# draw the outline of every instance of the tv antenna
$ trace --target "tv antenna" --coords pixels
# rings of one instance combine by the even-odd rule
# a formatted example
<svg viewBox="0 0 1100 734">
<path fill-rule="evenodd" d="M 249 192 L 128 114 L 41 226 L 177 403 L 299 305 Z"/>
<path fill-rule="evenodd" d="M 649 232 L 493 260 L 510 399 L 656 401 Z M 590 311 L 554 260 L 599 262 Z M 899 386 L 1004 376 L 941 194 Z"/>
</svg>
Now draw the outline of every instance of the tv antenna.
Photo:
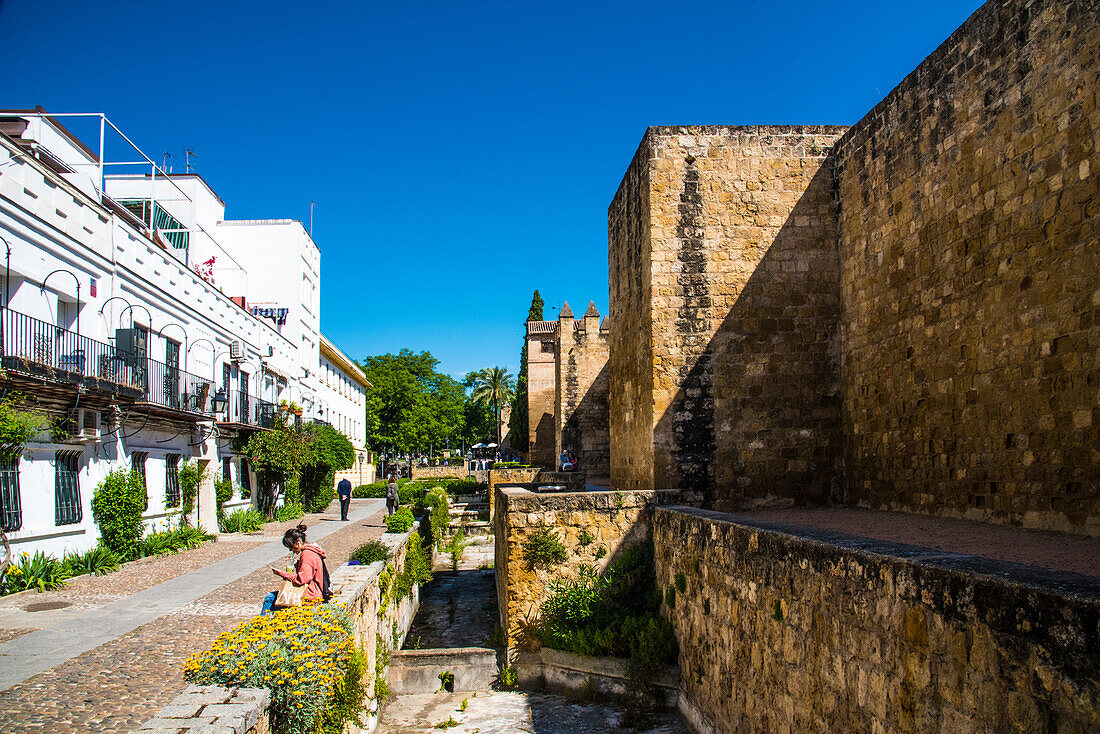
<svg viewBox="0 0 1100 734">
<path fill-rule="evenodd" d="M 167 160 L 173 158 L 172 154 L 166 151 L 163 153 L 162 172 L 169 173 L 170 171 L 168 167 Z"/>
<path fill-rule="evenodd" d="M 193 169 L 193 166 L 191 161 L 192 157 L 197 159 L 197 154 L 193 152 L 190 148 L 185 149 L 186 167 L 186 172 L 191 173 Z"/>
</svg>

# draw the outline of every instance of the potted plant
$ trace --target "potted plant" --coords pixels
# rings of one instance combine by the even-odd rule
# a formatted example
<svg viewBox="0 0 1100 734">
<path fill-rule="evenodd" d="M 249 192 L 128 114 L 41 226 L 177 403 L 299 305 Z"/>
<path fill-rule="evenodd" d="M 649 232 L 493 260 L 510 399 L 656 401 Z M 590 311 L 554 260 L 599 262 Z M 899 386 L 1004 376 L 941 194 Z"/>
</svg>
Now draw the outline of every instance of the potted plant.
<svg viewBox="0 0 1100 734">
<path fill-rule="evenodd" d="M 303 413 L 303 409 L 297 403 L 291 402 L 289 405 L 289 412 L 295 415 L 300 417 Z"/>
<path fill-rule="evenodd" d="M 284 413 L 290 413 L 290 406 L 286 399 L 280 401 L 278 408 L 279 412 Z"/>
</svg>

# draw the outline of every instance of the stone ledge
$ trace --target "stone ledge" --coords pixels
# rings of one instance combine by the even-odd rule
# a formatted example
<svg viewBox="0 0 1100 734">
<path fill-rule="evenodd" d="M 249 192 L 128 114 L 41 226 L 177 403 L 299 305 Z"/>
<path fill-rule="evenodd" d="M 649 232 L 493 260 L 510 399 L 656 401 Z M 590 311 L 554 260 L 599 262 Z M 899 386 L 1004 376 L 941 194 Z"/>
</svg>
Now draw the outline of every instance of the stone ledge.
<svg viewBox="0 0 1100 734">
<path fill-rule="evenodd" d="M 392 691 L 397 694 L 414 693 L 433 693 L 439 691 L 442 685 L 440 675 L 446 672 L 453 674 L 453 692 L 488 690 L 497 676 L 497 651 L 489 648 L 465 647 L 461 648 L 410 650 L 401 650 L 392 652 L 387 677 Z"/>
<path fill-rule="evenodd" d="M 262 688 L 228 688 L 217 686 L 204 686 L 190 685 L 155 716 L 135 731 L 144 734 L 172 732 L 176 734 L 263 734 L 269 729 L 267 713 L 270 706 L 270 691 Z"/>
</svg>

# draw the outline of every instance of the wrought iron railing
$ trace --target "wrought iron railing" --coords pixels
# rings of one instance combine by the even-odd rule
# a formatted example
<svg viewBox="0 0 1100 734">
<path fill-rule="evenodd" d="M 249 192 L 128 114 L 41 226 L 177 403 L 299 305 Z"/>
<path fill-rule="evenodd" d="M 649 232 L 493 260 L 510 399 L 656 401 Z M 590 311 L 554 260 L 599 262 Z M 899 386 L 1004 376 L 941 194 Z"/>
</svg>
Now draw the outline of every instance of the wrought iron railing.
<svg viewBox="0 0 1100 734">
<path fill-rule="evenodd" d="M 113 346 L 75 333 L 52 324 L 6 308 L 3 313 L 3 352 L 5 367 L 18 368 L 20 360 L 66 373 L 73 378 L 94 377 L 141 391 L 139 400 L 167 408 L 198 413 L 210 413 L 214 384 L 212 379 L 198 376 L 139 354 L 120 350 Z"/>
</svg>

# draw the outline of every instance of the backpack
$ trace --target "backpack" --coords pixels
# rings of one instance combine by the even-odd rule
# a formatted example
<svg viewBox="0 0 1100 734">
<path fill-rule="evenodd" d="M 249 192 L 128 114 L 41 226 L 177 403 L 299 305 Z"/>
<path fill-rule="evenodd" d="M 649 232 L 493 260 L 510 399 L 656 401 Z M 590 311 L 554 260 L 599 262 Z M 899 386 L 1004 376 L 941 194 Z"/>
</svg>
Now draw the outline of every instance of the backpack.
<svg viewBox="0 0 1100 734">
<path fill-rule="evenodd" d="M 330 576 L 325 559 L 318 554 L 321 561 L 322 569 L 321 590 L 323 602 L 328 602 L 334 596 L 334 592 Z"/>
<path fill-rule="evenodd" d="M 321 589 L 323 601 L 328 602 L 334 595 L 333 587 L 325 561 L 322 557 L 322 582 Z"/>
</svg>

